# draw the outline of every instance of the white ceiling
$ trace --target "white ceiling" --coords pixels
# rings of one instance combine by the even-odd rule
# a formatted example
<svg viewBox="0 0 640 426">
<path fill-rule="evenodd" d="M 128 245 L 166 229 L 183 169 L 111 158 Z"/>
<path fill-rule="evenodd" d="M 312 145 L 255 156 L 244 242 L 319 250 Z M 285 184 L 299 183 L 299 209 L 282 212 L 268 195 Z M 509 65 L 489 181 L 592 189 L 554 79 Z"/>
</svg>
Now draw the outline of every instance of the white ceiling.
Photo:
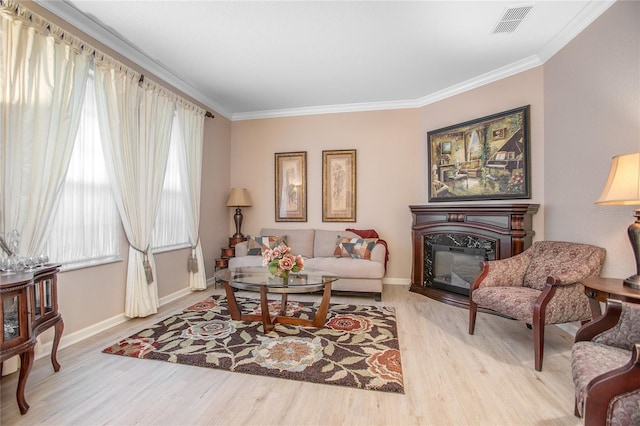
<svg viewBox="0 0 640 426">
<path fill-rule="evenodd" d="M 417 107 L 542 64 L 557 52 L 611 5 L 612 1 L 532 1 L 518 2 L 496 1 L 375 1 L 105 1 L 72 0 L 57 1 L 35 0 L 41 5 L 226 117 L 234 120 L 326 112 Z M 492 34 L 494 28 L 508 7 L 534 6 L 514 33 Z"/>
</svg>

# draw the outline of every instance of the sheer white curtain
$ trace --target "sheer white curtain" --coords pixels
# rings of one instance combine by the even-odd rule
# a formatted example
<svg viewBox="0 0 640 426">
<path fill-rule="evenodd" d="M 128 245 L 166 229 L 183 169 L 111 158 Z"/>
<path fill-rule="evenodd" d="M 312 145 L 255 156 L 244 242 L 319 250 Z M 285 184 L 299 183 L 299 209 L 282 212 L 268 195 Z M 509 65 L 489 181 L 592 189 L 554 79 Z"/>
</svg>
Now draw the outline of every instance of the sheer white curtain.
<svg viewBox="0 0 640 426">
<path fill-rule="evenodd" d="M 175 98 L 158 86 L 146 80 L 141 87 L 138 74 L 104 55 L 98 54 L 96 58 L 95 74 L 96 94 L 105 159 L 117 205 L 130 246 L 126 288 L 125 315 L 132 317 L 143 317 L 157 312 L 159 303 L 154 259 L 149 247 L 152 230 L 160 199 L 169 148 L 172 119 L 175 108 Z"/>
<path fill-rule="evenodd" d="M 194 105 L 189 105 L 184 102 L 179 102 L 177 106 L 177 116 L 184 146 L 186 166 L 182 168 L 184 173 L 182 181 L 187 199 L 188 223 L 189 236 L 192 248 L 188 265 L 189 277 L 189 285 L 192 290 L 201 290 L 206 289 L 206 279 L 202 249 L 199 237 L 200 203 L 203 141 L 205 111 Z"/>
<path fill-rule="evenodd" d="M 81 118 L 65 182 L 45 250 L 51 261 L 68 265 L 81 265 L 117 258 L 119 250 L 120 219 L 113 198 L 105 165 L 101 142 L 92 72 L 89 74 Z"/>
<path fill-rule="evenodd" d="M 0 70 L 0 102 L 2 106 L 2 118 L 0 122 L 0 135 L 2 142 L 0 153 L 0 185 L 2 189 L 0 212 L 0 232 L 6 234 L 16 228 L 22 235 L 19 253 L 24 256 L 36 256 L 41 254 L 45 245 L 56 203 L 64 181 L 75 138 L 85 91 L 91 52 L 75 38 L 11 1 L 4 1 L 0 6 L 1 59 Z"/>
<path fill-rule="evenodd" d="M 151 246 L 154 252 L 184 248 L 189 244 L 189 237 L 186 195 L 184 191 L 182 182 L 184 173 L 183 169 L 187 167 L 184 157 L 184 149 L 177 116 L 174 115 L 171 135 L 171 139 L 160 205 L 154 225 L 151 242 Z"/>
</svg>

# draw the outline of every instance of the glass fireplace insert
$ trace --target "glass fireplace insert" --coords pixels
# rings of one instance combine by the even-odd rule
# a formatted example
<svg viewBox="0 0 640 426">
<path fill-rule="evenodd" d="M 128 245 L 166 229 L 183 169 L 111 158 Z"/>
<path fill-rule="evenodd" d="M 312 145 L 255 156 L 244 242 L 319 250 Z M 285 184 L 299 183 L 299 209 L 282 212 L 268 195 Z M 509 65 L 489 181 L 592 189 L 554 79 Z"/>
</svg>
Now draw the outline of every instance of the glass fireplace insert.
<svg viewBox="0 0 640 426">
<path fill-rule="evenodd" d="M 433 279 L 432 283 L 433 287 L 464 295 L 469 295 L 470 286 L 473 281 L 481 271 L 480 262 L 487 260 L 485 249 L 481 248 L 438 245 L 431 245 L 431 251 L 433 270 Z"/>
</svg>

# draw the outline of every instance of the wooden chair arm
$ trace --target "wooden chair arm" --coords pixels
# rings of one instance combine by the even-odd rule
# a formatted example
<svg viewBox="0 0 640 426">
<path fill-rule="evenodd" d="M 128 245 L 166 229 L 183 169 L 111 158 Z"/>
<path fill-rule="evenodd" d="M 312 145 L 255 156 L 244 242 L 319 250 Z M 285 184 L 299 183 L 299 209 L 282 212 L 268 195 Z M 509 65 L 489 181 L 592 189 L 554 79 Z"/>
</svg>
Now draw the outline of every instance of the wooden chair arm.
<svg viewBox="0 0 640 426">
<path fill-rule="evenodd" d="M 533 323 L 540 327 L 544 327 L 546 314 L 546 308 L 548 304 L 555 294 L 557 287 L 551 284 L 548 279 L 544 286 L 533 307 Z"/>
<path fill-rule="evenodd" d="M 596 377 L 587 385 L 584 410 L 583 415 L 585 426 L 593 426 L 607 424 L 607 416 L 610 402 L 615 396 L 640 389 L 640 343 L 636 343 L 633 347 L 630 361 L 623 366 Z"/>
<path fill-rule="evenodd" d="M 480 262 L 480 266 L 482 269 L 480 273 L 473 282 L 470 287 L 470 293 L 474 290 L 479 287 L 480 283 L 482 282 L 489 272 L 489 263 L 485 261 L 481 261 L 483 262 Z"/>
<path fill-rule="evenodd" d="M 622 313 L 622 304 L 619 300 L 608 299 L 605 313 L 600 317 L 585 324 L 577 331 L 575 338 L 575 342 L 582 341 L 590 341 L 596 336 L 613 327 L 618 323 Z"/>
</svg>

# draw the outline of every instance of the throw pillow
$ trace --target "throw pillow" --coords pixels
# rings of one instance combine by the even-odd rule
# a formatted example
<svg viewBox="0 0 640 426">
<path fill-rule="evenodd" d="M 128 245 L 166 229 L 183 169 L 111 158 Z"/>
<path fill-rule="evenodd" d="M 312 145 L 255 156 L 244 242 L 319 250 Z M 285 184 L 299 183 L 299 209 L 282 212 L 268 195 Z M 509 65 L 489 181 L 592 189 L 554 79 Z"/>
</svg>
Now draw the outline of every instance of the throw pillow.
<svg viewBox="0 0 640 426">
<path fill-rule="evenodd" d="M 248 244 L 248 255 L 263 255 L 266 250 L 275 248 L 277 246 L 285 242 L 285 236 L 256 236 L 249 239 Z"/>
<path fill-rule="evenodd" d="M 339 257 L 346 257 L 360 259 L 370 259 L 372 250 L 375 246 L 378 240 L 377 238 L 339 238 L 334 252 L 334 256 Z"/>
<path fill-rule="evenodd" d="M 360 236 L 354 233 L 345 231 L 319 230 L 315 230 L 315 234 L 313 251 L 314 257 L 333 257 L 337 242 L 341 238 L 360 238 Z"/>
</svg>

